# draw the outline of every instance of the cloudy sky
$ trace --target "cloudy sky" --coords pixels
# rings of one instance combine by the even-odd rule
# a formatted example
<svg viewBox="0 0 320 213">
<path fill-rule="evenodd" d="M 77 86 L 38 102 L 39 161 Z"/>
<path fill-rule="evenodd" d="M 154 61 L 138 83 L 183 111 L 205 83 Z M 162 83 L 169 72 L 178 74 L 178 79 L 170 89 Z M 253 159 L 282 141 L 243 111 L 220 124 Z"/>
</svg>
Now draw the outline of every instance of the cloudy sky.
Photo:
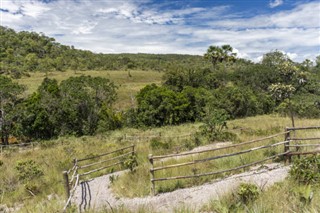
<svg viewBox="0 0 320 213">
<path fill-rule="evenodd" d="M 209 45 L 216 45 L 229 44 L 234 47 L 240 57 L 258 61 L 263 54 L 277 49 L 286 52 L 294 61 L 302 61 L 307 58 L 313 59 L 320 54 L 320 2 L 316 0 L 177 0 L 58 0 L 0 0 L 1 24 L 19 31 L 25 30 L 29 31 L 42 32 L 48 36 L 53 37 L 59 42 L 66 45 L 73 45 L 77 48 L 90 50 L 95 52 L 110 53 L 174 53 L 203 55 Z"/>
</svg>

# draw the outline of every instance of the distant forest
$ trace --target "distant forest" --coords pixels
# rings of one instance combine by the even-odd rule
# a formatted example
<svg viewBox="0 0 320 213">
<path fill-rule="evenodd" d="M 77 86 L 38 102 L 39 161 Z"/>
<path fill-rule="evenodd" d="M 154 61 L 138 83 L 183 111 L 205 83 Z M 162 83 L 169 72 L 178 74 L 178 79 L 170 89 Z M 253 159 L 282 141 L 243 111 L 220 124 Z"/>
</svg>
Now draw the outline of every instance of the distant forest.
<svg viewBox="0 0 320 213">
<path fill-rule="evenodd" d="M 55 39 L 48 37 L 41 33 L 29 32 L 26 31 L 16 32 L 12 29 L 0 26 L 0 50 L 1 68 L 0 73 L 4 74 L 8 74 L 15 78 L 18 78 L 31 72 L 37 71 L 44 72 L 74 70 L 113 70 L 136 69 L 141 70 L 164 71 L 168 70 L 173 65 L 178 65 L 191 66 L 208 64 L 208 62 L 203 60 L 201 56 L 170 54 L 145 54 L 141 53 L 137 54 L 97 54 L 90 51 L 76 49 L 72 46 L 63 45 L 55 41 Z"/>
</svg>

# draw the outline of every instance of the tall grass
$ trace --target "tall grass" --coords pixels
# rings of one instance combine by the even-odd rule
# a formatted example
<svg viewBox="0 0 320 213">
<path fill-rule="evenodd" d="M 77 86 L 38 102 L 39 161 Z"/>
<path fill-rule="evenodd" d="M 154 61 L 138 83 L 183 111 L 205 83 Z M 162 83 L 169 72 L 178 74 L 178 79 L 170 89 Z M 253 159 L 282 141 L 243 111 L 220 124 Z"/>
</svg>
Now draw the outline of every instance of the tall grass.
<svg viewBox="0 0 320 213">
<path fill-rule="evenodd" d="M 189 139 L 174 138 L 178 135 L 195 134 L 199 129 L 200 123 L 188 124 L 149 129 L 128 129 L 128 128 L 94 136 L 86 136 L 77 138 L 72 136 L 59 138 L 55 140 L 47 141 L 42 141 L 40 146 L 35 147 L 35 151 L 29 150 L 5 150 L 0 157 L 1 164 L 0 165 L 0 203 L 10 206 L 16 206 L 19 204 L 23 204 L 22 212 L 51 212 L 60 211 L 64 204 L 65 197 L 63 185 L 62 171 L 71 168 L 73 158 L 82 158 L 90 155 L 109 151 L 135 143 L 137 152 L 138 166 L 134 173 L 127 173 L 119 178 L 113 183 L 112 187 L 117 196 L 136 197 L 141 197 L 150 194 L 150 179 L 149 170 L 150 166 L 147 156 L 151 153 L 155 155 L 175 153 L 178 147 L 184 147 L 184 150 L 197 145 L 192 137 Z M 261 116 L 250 118 L 236 120 L 228 122 L 229 130 L 237 134 L 237 143 L 250 140 L 275 133 L 279 131 L 283 131 L 285 126 L 289 126 L 290 119 L 271 115 L 273 116 Z M 269 155 L 274 151 L 279 152 L 284 147 L 279 147 L 279 150 L 272 150 L 268 152 L 264 150 L 239 157 L 226 158 L 206 163 L 202 165 L 195 165 L 195 169 L 192 167 L 187 167 L 181 171 L 173 169 L 166 171 L 159 171 L 159 175 L 167 176 L 174 175 L 191 174 L 195 172 L 201 172 L 218 170 L 246 162 Z M 29 183 L 23 181 L 18 178 L 18 172 L 15 168 L 18 162 L 27 160 L 33 160 L 39 167 L 43 171 L 44 175 L 35 179 Z M 179 187 L 184 187 L 201 184 L 216 177 L 208 176 L 208 177 L 192 179 L 178 182 L 170 181 L 157 184 L 157 191 L 169 191 Z M 319 121 L 310 119 L 296 119 L 297 126 L 312 126 L 319 125 Z M 156 139 L 161 143 L 167 143 L 168 146 L 157 148 L 152 145 L 151 139 L 141 139 L 152 135 L 162 135 Z M 129 141 L 124 139 L 124 135 L 129 136 L 138 136 L 142 138 L 138 141 Z M 189 160 L 193 157 L 182 159 L 173 159 L 163 162 L 163 165 L 184 160 Z M 200 145 L 215 142 L 202 139 Z M 193 156 L 194 159 L 210 156 L 206 154 L 203 156 Z M 311 132 L 311 134 L 320 134 L 317 132 Z M 221 151 L 215 154 L 223 154 Z M 231 149 L 232 152 L 237 150 Z"/>
<path fill-rule="evenodd" d="M 129 77 L 128 71 L 77 71 L 76 73 L 72 71 L 58 72 L 59 71 L 50 72 L 47 77 L 56 79 L 60 82 L 67 79 L 71 77 L 83 75 L 89 75 L 93 77 L 102 77 L 107 78 L 111 80 L 119 87 L 117 92 L 118 98 L 114 106 L 116 110 L 117 109 L 126 109 L 130 107 L 136 103 L 133 100 L 136 94 L 145 86 L 152 83 L 160 84 L 162 79 L 163 73 L 159 72 L 152 71 L 148 71 L 132 70 Z M 25 77 L 15 80 L 20 84 L 25 85 L 27 89 L 25 93 L 25 96 L 29 95 L 36 91 L 39 86 L 43 80 L 47 76 L 43 73 L 39 72 L 33 72 L 35 73 L 30 73 L 30 77 Z"/>
</svg>

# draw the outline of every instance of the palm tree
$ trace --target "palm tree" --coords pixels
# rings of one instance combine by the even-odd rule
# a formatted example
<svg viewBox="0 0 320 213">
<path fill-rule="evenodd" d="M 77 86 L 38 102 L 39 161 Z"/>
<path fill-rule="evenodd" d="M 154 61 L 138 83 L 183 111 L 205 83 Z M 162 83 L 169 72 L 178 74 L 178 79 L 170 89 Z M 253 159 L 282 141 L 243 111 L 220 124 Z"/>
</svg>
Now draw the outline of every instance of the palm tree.
<svg viewBox="0 0 320 213">
<path fill-rule="evenodd" d="M 233 53 L 233 48 L 229 45 L 222 45 L 221 47 L 217 46 L 209 46 L 207 53 L 205 53 L 204 57 L 212 62 L 214 70 L 218 62 L 220 63 L 222 62 L 226 62 L 226 63 L 230 61 L 234 62 L 236 58 L 236 53 Z"/>
</svg>

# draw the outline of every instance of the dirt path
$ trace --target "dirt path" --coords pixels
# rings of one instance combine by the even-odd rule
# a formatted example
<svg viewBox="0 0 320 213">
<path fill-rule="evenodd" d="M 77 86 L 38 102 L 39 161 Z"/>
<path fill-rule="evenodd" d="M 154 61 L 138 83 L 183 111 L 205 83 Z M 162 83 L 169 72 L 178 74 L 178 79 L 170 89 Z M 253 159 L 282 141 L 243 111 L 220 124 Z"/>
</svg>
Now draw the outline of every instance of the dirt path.
<svg viewBox="0 0 320 213">
<path fill-rule="evenodd" d="M 289 167 L 274 163 L 261 166 L 252 167 L 250 171 L 228 177 L 224 179 L 214 181 L 203 185 L 190 188 L 181 189 L 171 192 L 160 194 L 156 196 L 149 196 L 141 198 L 121 198 L 113 193 L 110 187 L 111 184 L 109 178 L 112 175 L 120 175 L 125 172 L 119 172 L 99 177 L 89 181 L 81 183 L 76 190 L 73 202 L 77 204 L 80 210 L 89 209 L 114 209 L 121 206 L 134 211 L 138 211 L 139 207 L 143 207 L 148 209 L 153 212 L 172 212 L 176 209 L 183 207 L 191 208 L 195 212 L 212 199 L 217 199 L 235 189 L 240 183 L 245 182 L 254 183 L 262 189 L 277 182 L 284 180 L 288 173 Z M 197 148 L 191 151 L 197 151 L 231 145 L 227 143 L 217 143 L 206 146 Z"/>
<path fill-rule="evenodd" d="M 155 196 L 149 196 L 142 198 L 119 198 L 111 191 L 110 186 L 109 175 L 103 176 L 81 184 L 77 189 L 74 198 L 74 202 L 78 204 L 81 210 L 90 208 L 95 209 L 101 209 L 105 208 L 109 209 L 123 206 L 128 209 L 133 210 L 138 210 L 140 206 L 147 207 L 150 211 L 163 212 L 171 212 L 180 207 L 186 207 L 190 208 L 196 212 L 198 210 L 212 199 L 217 199 L 236 188 L 240 183 L 245 182 L 254 183 L 262 189 L 275 183 L 284 180 L 288 173 L 289 167 L 278 164 L 267 164 L 251 171 L 239 174 L 199 186 L 190 188 L 176 190 L 176 191 L 165 193 Z M 121 175 L 122 172 L 112 174 L 115 175 Z"/>
</svg>

